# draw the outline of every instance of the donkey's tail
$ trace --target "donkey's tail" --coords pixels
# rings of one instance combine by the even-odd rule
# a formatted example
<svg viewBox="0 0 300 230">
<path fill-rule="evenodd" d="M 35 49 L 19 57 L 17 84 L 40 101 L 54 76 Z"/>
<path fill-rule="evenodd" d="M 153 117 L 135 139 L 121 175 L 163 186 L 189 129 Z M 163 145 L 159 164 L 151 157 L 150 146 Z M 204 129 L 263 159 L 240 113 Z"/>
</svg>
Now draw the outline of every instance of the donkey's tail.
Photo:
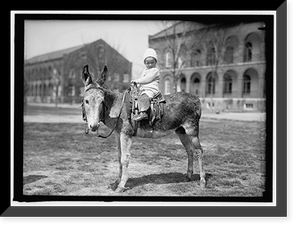
<svg viewBox="0 0 300 230">
<path fill-rule="evenodd" d="M 199 100 L 199 107 L 197 111 L 197 115 L 199 116 L 198 123 L 198 138 L 200 138 L 200 122 L 202 114 L 202 105 L 200 99 Z"/>
<path fill-rule="evenodd" d="M 200 98 L 199 101 L 199 107 L 197 111 L 197 115 L 199 116 L 199 121 L 200 123 L 200 119 L 202 114 L 202 106 Z"/>
</svg>

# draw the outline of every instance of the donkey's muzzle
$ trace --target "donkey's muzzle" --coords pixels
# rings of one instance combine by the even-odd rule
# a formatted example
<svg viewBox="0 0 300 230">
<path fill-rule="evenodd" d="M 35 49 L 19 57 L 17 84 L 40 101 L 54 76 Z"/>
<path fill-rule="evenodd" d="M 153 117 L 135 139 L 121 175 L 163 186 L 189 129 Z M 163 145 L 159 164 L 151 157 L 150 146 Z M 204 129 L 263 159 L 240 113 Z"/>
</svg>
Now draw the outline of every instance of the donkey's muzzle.
<svg viewBox="0 0 300 230">
<path fill-rule="evenodd" d="M 91 124 L 89 125 L 89 129 L 93 132 L 97 131 L 100 125 L 100 123 L 96 123 L 98 124 Z"/>
<path fill-rule="evenodd" d="M 99 126 L 94 126 L 90 125 L 90 130 L 93 132 L 97 131 L 98 127 Z"/>
</svg>

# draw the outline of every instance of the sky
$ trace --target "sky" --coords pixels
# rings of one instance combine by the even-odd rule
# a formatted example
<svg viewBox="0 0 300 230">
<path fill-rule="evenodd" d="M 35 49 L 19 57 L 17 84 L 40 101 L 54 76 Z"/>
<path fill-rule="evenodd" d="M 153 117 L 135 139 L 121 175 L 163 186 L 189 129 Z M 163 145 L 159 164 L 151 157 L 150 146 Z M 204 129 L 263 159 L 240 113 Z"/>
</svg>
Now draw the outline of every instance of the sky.
<svg viewBox="0 0 300 230">
<path fill-rule="evenodd" d="M 28 59 L 34 56 L 75 46 L 92 42 L 101 38 L 115 49 L 131 62 L 133 63 L 132 74 L 133 79 L 137 78 L 144 68 L 142 57 L 144 52 L 148 46 L 148 35 L 152 35 L 163 29 L 160 21 L 140 21 L 94 20 L 64 20 L 27 20 L 25 23 L 25 59 Z"/>
</svg>

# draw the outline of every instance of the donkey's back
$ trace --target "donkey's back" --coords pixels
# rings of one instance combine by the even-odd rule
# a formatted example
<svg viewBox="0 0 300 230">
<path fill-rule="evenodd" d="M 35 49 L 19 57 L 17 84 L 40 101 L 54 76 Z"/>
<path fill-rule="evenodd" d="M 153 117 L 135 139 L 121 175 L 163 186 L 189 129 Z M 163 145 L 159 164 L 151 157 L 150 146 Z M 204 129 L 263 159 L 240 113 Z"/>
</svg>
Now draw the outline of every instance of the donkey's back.
<svg viewBox="0 0 300 230">
<path fill-rule="evenodd" d="M 198 130 L 199 120 L 201 116 L 201 103 L 198 97 L 194 95 L 187 93 L 183 92 L 179 92 L 174 94 L 164 96 L 166 102 L 164 106 L 164 114 L 161 119 L 156 122 L 152 127 L 150 127 L 147 120 L 141 121 L 140 124 L 140 129 L 149 129 L 157 132 L 162 131 L 162 132 L 170 130 L 175 130 L 181 127 L 187 127 L 187 124 L 194 125 Z"/>
</svg>

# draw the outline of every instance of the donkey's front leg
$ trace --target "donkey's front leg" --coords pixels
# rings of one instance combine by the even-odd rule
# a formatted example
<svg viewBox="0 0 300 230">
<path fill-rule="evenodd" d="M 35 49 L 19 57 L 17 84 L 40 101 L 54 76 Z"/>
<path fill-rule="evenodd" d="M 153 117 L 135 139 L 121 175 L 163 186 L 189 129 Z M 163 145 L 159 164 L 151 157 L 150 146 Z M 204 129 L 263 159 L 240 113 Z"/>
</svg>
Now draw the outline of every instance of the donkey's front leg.
<svg viewBox="0 0 300 230">
<path fill-rule="evenodd" d="M 121 148 L 120 133 L 116 132 L 115 133 L 115 139 L 117 146 L 118 155 L 119 171 L 118 179 L 108 187 L 112 188 L 111 189 L 115 191 L 116 190 L 118 186 L 121 181 L 122 172 L 121 155 Z"/>
<path fill-rule="evenodd" d="M 122 173 L 120 182 L 116 191 L 117 192 L 122 192 L 126 189 L 125 186 L 128 179 L 128 168 L 130 156 L 130 150 L 132 142 L 132 140 L 131 136 L 121 132 L 120 136 L 121 154 L 121 163 L 120 167 L 121 173 Z"/>
</svg>

